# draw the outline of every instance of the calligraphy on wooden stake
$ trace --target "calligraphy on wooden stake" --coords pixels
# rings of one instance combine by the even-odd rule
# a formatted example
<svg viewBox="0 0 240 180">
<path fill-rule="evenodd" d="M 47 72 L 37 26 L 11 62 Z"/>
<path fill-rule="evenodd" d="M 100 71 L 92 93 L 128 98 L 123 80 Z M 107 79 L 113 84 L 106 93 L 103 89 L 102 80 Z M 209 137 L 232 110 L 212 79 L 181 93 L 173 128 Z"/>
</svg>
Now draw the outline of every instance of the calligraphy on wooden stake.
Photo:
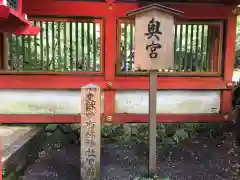
<svg viewBox="0 0 240 180">
<path fill-rule="evenodd" d="M 82 87 L 81 94 L 82 98 L 81 117 L 81 179 L 88 180 L 96 180 L 100 179 L 100 89 L 97 85 L 90 84 L 89 85 Z"/>
</svg>

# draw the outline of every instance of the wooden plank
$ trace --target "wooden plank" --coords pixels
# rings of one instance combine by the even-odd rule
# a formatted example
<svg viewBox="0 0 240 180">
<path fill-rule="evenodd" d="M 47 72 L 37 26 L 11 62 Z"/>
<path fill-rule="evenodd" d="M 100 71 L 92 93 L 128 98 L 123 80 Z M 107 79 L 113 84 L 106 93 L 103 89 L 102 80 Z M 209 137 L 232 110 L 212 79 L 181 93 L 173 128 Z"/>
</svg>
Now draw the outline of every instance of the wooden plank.
<svg viewBox="0 0 240 180">
<path fill-rule="evenodd" d="M 101 132 L 100 113 L 100 97 L 101 95 L 99 86 L 93 85 L 94 84 L 89 84 L 89 85 L 82 87 L 81 92 L 82 100 L 81 127 L 81 179 L 84 180 L 100 180 L 100 143 L 101 135 L 100 130 Z"/>
<path fill-rule="evenodd" d="M 174 52 L 174 32 L 170 30 L 174 29 L 174 17 L 170 14 L 161 11 L 157 9 L 156 11 L 155 9 L 139 14 L 137 14 L 135 20 L 135 40 L 134 47 L 135 51 L 134 56 L 134 65 L 135 69 L 144 70 L 157 70 L 173 68 Z M 156 28 L 152 30 L 148 28 L 152 26 Z"/>
</svg>

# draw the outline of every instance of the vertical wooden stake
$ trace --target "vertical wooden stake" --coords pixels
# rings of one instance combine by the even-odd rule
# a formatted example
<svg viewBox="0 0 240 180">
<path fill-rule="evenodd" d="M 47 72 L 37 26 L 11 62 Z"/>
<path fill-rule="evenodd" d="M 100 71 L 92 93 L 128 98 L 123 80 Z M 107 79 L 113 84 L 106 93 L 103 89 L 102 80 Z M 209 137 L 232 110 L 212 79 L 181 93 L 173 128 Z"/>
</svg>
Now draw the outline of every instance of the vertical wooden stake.
<svg viewBox="0 0 240 180">
<path fill-rule="evenodd" d="M 149 175 L 154 175 L 156 172 L 156 104 L 157 84 L 157 71 L 155 70 L 150 70 L 149 77 L 149 162 L 148 171 Z"/>
<path fill-rule="evenodd" d="M 101 137 L 100 130 L 101 126 L 100 121 L 100 99 L 101 94 L 100 89 L 97 85 L 89 84 L 89 85 L 82 87 L 81 92 L 82 101 L 81 108 L 81 180 L 100 180 L 100 145 Z"/>
</svg>

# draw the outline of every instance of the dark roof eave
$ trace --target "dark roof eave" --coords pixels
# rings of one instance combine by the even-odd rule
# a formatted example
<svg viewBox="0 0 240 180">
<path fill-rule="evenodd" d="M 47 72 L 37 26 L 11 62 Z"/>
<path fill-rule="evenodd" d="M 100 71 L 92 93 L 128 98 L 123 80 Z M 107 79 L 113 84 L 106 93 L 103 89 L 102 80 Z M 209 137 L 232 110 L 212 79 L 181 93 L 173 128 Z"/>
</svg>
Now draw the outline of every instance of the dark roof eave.
<svg viewBox="0 0 240 180">
<path fill-rule="evenodd" d="M 157 10 L 170 14 L 175 16 L 179 16 L 183 14 L 183 12 L 178 10 L 176 10 L 172 8 L 167 7 L 159 4 L 153 3 L 155 4 L 152 4 L 145 6 L 139 8 L 129 12 L 125 15 L 130 16 L 135 16 L 139 14 L 141 14 L 147 11 L 152 10 Z"/>
</svg>

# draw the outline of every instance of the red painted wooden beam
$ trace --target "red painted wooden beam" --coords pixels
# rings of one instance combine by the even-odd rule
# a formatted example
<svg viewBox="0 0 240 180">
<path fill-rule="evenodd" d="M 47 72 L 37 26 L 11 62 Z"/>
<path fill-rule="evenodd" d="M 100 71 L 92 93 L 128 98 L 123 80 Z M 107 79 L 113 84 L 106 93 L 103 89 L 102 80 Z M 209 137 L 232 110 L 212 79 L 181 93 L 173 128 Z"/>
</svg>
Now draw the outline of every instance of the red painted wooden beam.
<svg viewBox="0 0 240 180">
<path fill-rule="evenodd" d="M 58 115 L 30 114 L 0 114 L 0 123 L 77 123 L 81 122 L 81 115 L 67 115 L 69 114 L 62 115 Z M 231 117 L 227 117 L 226 114 L 159 114 L 161 115 L 157 115 L 157 123 L 161 123 L 192 122 L 218 122 L 229 121 Z M 149 118 L 150 117 L 146 114 L 147 115 L 135 114 L 116 114 L 112 115 L 112 120 L 110 123 L 120 124 L 129 123 L 147 123 Z M 102 123 L 107 122 L 106 120 L 107 118 L 103 115 L 102 114 L 101 119 Z"/>
<path fill-rule="evenodd" d="M 192 3 L 201 4 L 217 4 L 230 5 L 234 4 L 238 1 L 240 0 L 168 0 L 169 2 L 174 3 L 183 3 L 188 4 Z M 122 2 L 126 2 L 131 3 L 136 2 L 143 3 L 147 4 L 145 3 L 164 3 L 164 4 L 168 1 L 166 0 L 118 0 L 116 1 Z"/>
<path fill-rule="evenodd" d="M 158 80 L 158 88 L 161 89 L 226 89 L 226 86 L 227 82 L 223 81 L 223 79 L 218 77 L 214 78 L 214 77 L 167 77 L 158 77 L 157 82 Z M 113 86 L 111 87 L 118 89 L 149 89 L 149 79 L 146 77 L 138 77 L 140 78 L 132 77 L 120 77 L 116 79 L 116 82 L 113 82 Z"/>
<path fill-rule="evenodd" d="M 104 17 L 108 16 L 109 12 L 109 4 L 105 2 L 84 2 L 62 1 L 51 1 L 35 0 L 33 4 L 31 0 L 24 0 L 23 3 L 23 11 L 29 15 L 44 15 L 67 16 L 74 16 L 97 17 Z M 180 3 L 176 4 L 164 4 L 167 6 L 184 12 L 183 18 L 188 19 L 202 19 L 200 20 L 207 19 L 224 19 L 228 16 L 232 9 L 232 7 L 227 6 L 205 5 L 196 5 L 192 4 L 186 5 Z M 140 3 L 125 3 L 117 2 L 112 5 L 111 9 L 116 12 L 114 12 L 115 16 L 122 17 L 126 15 L 126 13 L 139 7 L 140 7 Z M 92 7 L 98 7 L 98 8 L 91 12 Z M 213 11 L 213 9 L 217 9 L 217 11 Z"/>
<path fill-rule="evenodd" d="M 25 27 L 17 30 L 14 34 L 19 35 L 35 35 L 39 34 L 40 30 L 40 27 L 30 25 L 30 26 Z"/>
<path fill-rule="evenodd" d="M 101 88 L 111 90 L 132 90 L 136 89 L 141 90 L 147 90 L 149 87 L 148 77 L 136 78 L 128 78 L 130 77 L 116 79 L 111 82 L 112 86 L 109 89 L 109 81 L 105 80 L 103 76 L 86 76 L 52 75 L 0 75 L 0 89 L 78 89 L 83 86 L 87 84 L 92 83 L 99 85 Z M 191 89 L 195 90 L 200 89 L 206 89 L 210 90 L 213 89 L 218 90 L 222 90 L 227 89 L 226 84 L 229 82 L 226 82 L 220 78 L 202 78 L 194 77 L 196 78 L 182 77 L 183 78 L 177 77 L 173 78 L 169 77 L 159 77 L 158 80 L 158 89 Z"/>
<path fill-rule="evenodd" d="M 229 117 L 224 114 L 158 114 L 157 117 L 157 122 L 160 123 L 175 123 L 179 122 L 183 123 L 192 122 L 219 122 L 228 121 L 229 119 Z M 138 114 L 116 114 L 112 116 L 113 122 L 114 123 L 118 124 L 127 123 L 147 123 L 149 119 L 149 115 L 148 114 L 144 115 Z"/>
<path fill-rule="evenodd" d="M 22 34 L 35 35 L 39 33 L 40 32 L 40 28 L 38 27 L 33 27 L 29 21 L 26 18 L 25 14 L 23 14 L 5 5 L 1 4 L 0 5 L 0 32 L 6 32 L 16 34 Z"/>
</svg>

